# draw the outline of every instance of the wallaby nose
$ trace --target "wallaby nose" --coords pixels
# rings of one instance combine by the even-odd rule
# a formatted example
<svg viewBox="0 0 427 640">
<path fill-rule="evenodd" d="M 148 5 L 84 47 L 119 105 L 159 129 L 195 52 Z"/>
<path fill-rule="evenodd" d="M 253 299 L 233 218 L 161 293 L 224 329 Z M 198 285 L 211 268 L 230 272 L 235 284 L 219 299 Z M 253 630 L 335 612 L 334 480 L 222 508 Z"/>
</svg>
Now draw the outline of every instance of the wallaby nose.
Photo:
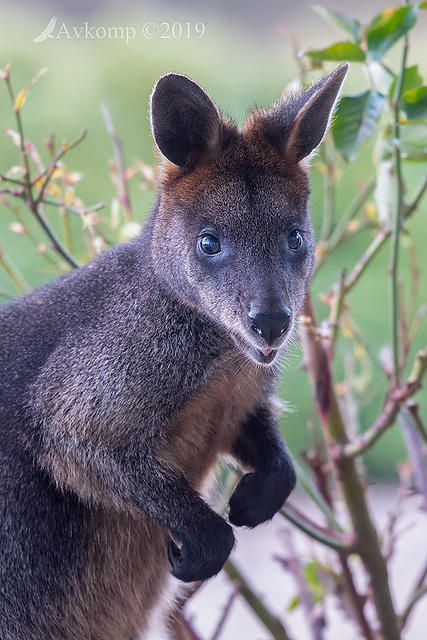
<svg viewBox="0 0 427 640">
<path fill-rule="evenodd" d="M 248 318 L 250 328 L 257 334 L 265 339 L 268 345 L 272 345 L 279 337 L 285 333 L 289 326 L 291 318 L 291 311 L 285 304 L 281 309 L 271 312 L 249 312 Z"/>
</svg>

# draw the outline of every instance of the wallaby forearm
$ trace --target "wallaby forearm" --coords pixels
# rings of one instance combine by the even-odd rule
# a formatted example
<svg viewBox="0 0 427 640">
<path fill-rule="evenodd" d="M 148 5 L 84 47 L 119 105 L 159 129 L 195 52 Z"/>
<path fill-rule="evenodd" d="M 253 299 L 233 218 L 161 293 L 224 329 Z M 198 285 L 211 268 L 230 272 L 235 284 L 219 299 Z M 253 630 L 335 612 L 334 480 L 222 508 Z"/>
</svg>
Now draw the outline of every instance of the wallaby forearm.
<svg viewBox="0 0 427 640">
<path fill-rule="evenodd" d="M 185 535 L 189 536 L 198 528 L 206 525 L 215 514 L 199 495 L 189 485 L 183 475 L 164 465 L 147 446 L 142 446 L 135 442 L 125 447 L 108 448 L 100 443 L 96 445 L 88 443 L 85 439 L 60 437 L 56 441 L 51 435 L 39 458 L 40 463 L 52 474 L 58 485 L 73 490 L 83 500 L 126 511 L 137 517 L 142 515 L 146 515 L 155 519 L 179 539 Z"/>
<path fill-rule="evenodd" d="M 281 465 L 286 465 L 287 462 L 291 463 L 280 434 L 276 419 L 272 411 L 266 404 L 258 407 L 247 419 L 242 426 L 241 430 L 233 445 L 233 449 L 232 453 L 236 458 L 244 467 L 254 471 L 271 469 Z"/>
<path fill-rule="evenodd" d="M 270 408 L 266 405 L 259 407 L 250 415 L 242 426 L 241 433 L 234 443 L 233 450 L 234 455 L 244 466 L 254 471 L 244 475 L 231 496 L 229 518 L 232 523 L 239 526 L 243 525 L 252 527 L 272 518 L 283 504 L 295 486 L 296 478 L 294 467 L 281 439 L 276 421 Z"/>
</svg>

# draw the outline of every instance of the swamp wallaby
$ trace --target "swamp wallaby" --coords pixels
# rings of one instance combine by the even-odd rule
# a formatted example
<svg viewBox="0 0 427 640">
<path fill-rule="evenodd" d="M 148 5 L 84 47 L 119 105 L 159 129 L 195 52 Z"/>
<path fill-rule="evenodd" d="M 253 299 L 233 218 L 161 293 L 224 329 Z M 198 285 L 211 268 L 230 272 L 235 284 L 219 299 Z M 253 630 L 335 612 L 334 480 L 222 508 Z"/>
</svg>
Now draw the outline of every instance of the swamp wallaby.
<svg viewBox="0 0 427 640">
<path fill-rule="evenodd" d="M 344 64 L 327 78 L 266 110 L 253 110 L 240 132 L 231 121 L 224 119 L 208 95 L 185 75 L 169 74 L 159 79 L 152 94 L 151 113 L 154 138 L 163 157 L 159 191 L 151 217 L 138 238 L 99 255 L 93 262 L 0 308 L 0 640 L 117 640 L 167 638 L 167 631 L 161 629 L 179 583 L 207 579 L 220 570 L 234 546 L 233 528 L 204 501 L 199 493 L 221 455 L 232 455 L 247 471 L 231 496 L 228 519 L 233 525 L 253 527 L 272 518 L 295 486 L 295 473 L 278 431 L 272 401 L 278 374 L 277 362 L 295 332 L 313 263 L 314 239 L 308 212 L 309 188 L 305 158 L 320 144 L 348 67 Z"/>
</svg>

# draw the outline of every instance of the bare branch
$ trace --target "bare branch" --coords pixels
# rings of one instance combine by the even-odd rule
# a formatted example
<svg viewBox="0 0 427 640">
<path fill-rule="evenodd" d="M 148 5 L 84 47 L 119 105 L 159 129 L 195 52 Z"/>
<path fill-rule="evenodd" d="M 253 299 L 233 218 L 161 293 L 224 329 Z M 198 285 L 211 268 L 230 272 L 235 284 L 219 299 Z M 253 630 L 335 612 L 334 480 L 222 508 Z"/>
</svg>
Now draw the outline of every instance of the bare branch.
<svg viewBox="0 0 427 640">
<path fill-rule="evenodd" d="M 119 201 L 123 206 L 128 216 L 131 217 L 132 213 L 132 209 L 128 191 L 127 181 L 125 175 L 126 169 L 122 144 L 114 125 L 111 114 L 106 105 L 102 104 L 101 108 L 106 127 L 112 141 L 115 158 L 115 163 L 114 167 L 117 180 L 114 181 L 118 192 L 118 197 Z"/>
<path fill-rule="evenodd" d="M 291 522 L 310 537 L 344 555 L 348 555 L 354 551 L 354 547 L 352 541 L 347 540 L 344 535 L 321 527 L 313 522 L 306 516 L 290 505 L 284 505 L 280 511 L 281 515 Z"/>
<path fill-rule="evenodd" d="M 275 640 L 290 640 L 288 635 L 281 621 L 273 615 L 261 601 L 248 584 L 243 576 L 237 568 L 235 564 L 228 560 L 224 568 L 225 572 L 231 580 L 239 585 L 239 591 L 246 602 L 258 618 L 270 632 Z"/>
<path fill-rule="evenodd" d="M 224 628 L 226 622 L 230 614 L 232 607 L 239 592 L 240 588 L 238 582 L 234 586 L 225 606 L 215 629 L 211 637 L 211 640 L 219 640 L 219 639 Z"/>
</svg>

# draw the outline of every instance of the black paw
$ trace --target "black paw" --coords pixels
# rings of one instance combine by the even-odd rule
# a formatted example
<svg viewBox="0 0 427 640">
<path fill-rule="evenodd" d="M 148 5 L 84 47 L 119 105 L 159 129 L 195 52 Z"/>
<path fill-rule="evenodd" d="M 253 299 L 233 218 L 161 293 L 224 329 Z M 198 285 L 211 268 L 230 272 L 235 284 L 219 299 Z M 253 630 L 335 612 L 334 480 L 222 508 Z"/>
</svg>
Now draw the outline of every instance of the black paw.
<svg viewBox="0 0 427 640">
<path fill-rule="evenodd" d="M 183 538 L 181 547 L 171 540 L 168 546 L 168 555 L 172 570 L 172 575 L 184 582 L 191 582 L 209 579 L 221 570 L 234 546 L 235 541 L 232 529 L 223 519 L 219 517 L 213 521 L 211 528 L 201 530 L 190 538 Z"/>
<path fill-rule="evenodd" d="M 272 518 L 280 509 L 295 486 L 296 478 L 294 469 L 290 461 L 286 461 L 286 465 L 281 465 L 275 469 L 245 474 L 235 489 L 230 499 L 229 521 L 236 526 L 243 526 L 254 527 Z"/>
</svg>

